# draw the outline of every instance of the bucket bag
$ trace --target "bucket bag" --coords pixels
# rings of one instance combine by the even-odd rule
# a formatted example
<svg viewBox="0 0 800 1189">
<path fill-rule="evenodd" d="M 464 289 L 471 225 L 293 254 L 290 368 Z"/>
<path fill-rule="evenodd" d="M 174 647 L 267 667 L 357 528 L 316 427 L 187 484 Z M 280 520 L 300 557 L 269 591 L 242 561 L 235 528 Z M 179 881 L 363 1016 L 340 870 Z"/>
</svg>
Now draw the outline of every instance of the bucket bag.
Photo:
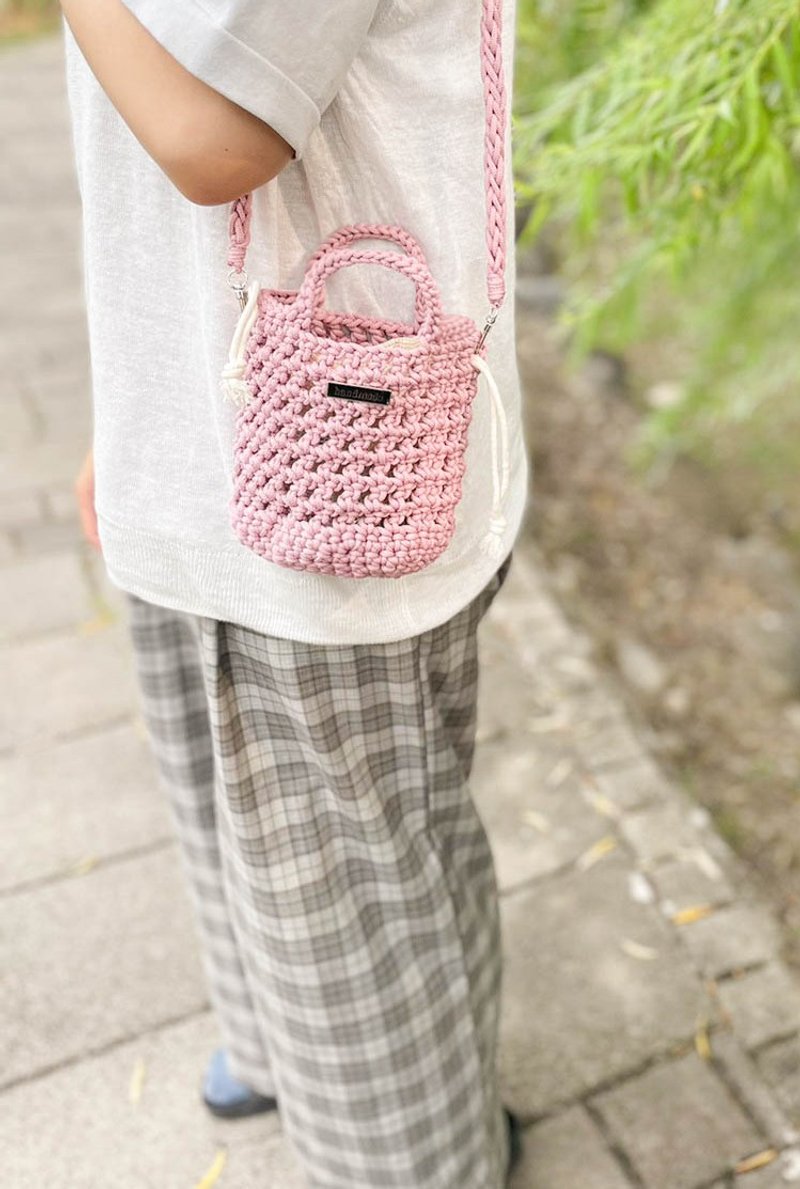
<svg viewBox="0 0 800 1189">
<path fill-rule="evenodd" d="M 501 511 L 509 477 L 508 436 L 504 407 L 486 360 L 486 339 L 505 297 L 506 227 L 505 176 L 506 101 L 502 54 L 502 0 L 481 0 L 480 66 L 485 100 L 484 174 L 486 191 L 488 316 L 482 329 L 467 315 L 443 313 L 440 292 L 418 240 L 395 224 L 359 224 L 338 229 L 310 256 L 298 291 L 267 289 L 248 279 L 244 268 L 252 215 L 252 194 L 233 203 L 229 223 L 229 280 L 241 307 L 222 378 L 223 395 L 235 406 L 232 490 L 229 505 L 230 523 L 240 543 L 270 562 L 296 570 L 347 577 L 402 577 L 430 565 L 445 551 L 455 532 L 455 511 L 461 499 L 473 405 L 483 376 L 491 410 L 493 500 L 480 548 L 499 561 L 506 522 Z M 415 291 L 414 325 L 326 308 L 326 283 L 335 273 L 356 265 L 367 265 L 401 274 Z"/>
</svg>

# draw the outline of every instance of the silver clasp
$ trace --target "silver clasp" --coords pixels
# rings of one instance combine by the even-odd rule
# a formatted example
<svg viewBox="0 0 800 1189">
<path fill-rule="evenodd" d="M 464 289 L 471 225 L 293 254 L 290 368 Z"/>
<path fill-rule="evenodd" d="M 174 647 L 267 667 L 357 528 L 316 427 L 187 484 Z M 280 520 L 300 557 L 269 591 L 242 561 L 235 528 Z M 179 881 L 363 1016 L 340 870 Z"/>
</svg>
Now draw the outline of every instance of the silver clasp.
<svg viewBox="0 0 800 1189">
<path fill-rule="evenodd" d="M 234 292 L 238 300 L 241 312 L 244 310 L 247 304 L 247 297 L 248 279 L 246 271 L 240 271 L 232 267 L 228 273 L 228 284 Z"/>
<path fill-rule="evenodd" d="M 488 315 L 476 348 L 477 353 L 482 349 L 492 328 L 496 322 L 500 311 L 498 307 L 492 307 Z"/>
</svg>

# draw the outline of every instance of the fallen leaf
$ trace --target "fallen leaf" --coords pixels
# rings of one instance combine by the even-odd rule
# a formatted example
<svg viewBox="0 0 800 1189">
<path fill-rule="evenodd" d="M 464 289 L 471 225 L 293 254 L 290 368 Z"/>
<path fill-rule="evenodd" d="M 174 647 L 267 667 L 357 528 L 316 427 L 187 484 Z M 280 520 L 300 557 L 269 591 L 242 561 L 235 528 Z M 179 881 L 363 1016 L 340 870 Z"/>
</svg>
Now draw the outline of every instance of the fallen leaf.
<svg viewBox="0 0 800 1189">
<path fill-rule="evenodd" d="M 87 856 L 74 864 L 68 869 L 67 874 L 75 876 L 84 875 L 93 869 L 100 861 L 97 856 Z"/>
<path fill-rule="evenodd" d="M 707 917 L 712 914 L 715 910 L 714 906 L 709 904 L 699 904 L 682 909 L 672 915 L 671 919 L 674 924 L 679 925 L 689 924 Z"/>
<path fill-rule="evenodd" d="M 78 630 L 80 634 L 85 636 L 94 634 L 105 630 L 114 625 L 116 618 L 112 612 L 108 609 L 102 611 L 96 616 L 91 619 L 83 621 L 78 625 Z"/>
<path fill-rule="evenodd" d="M 522 820 L 527 824 L 532 826 L 542 833 L 548 833 L 551 828 L 551 824 L 545 815 L 533 809 L 528 809 L 522 813 Z"/>
<path fill-rule="evenodd" d="M 551 789 L 561 784 L 573 770 L 573 764 L 571 760 L 564 758 L 555 765 L 546 779 L 546 783 Z"/>
<path fill-rule="evenodd" d="M 655 960 L 659 955 L 659 951 L 653 947 L 639 943 L 631 939 L 626 938 L 621 941 L 621 947 L 627 954 L 640 960 Z"/>
<path fill-rule="evenodd" d="M 618 807 L 608 798 L 603 794 L 587 791 L 587 799 L 596 811 L 603 816 L 613 819 L 618 819 L 620 815 Z"/>
<path fill-rule="evenodd" d="M 712 1053 L 709 1035 L 707 1027 L 703 1025 L 696 1030 L 694 1040 L 695 1050 L 702 1059 L 707 1061 L 711 1059 Z"/>
<path fill-rule="evenodd" d="M 578 859 L 576 864 L 579 870 L 586 871 L 598 861 L 617 847 L 617 841 L 613 836 L 607 835 L 597 841 L 582 854 Z"/>
<path fill-rule="evenodd" d="M 734 1167 L 735 1174 L 742 1174 L 750 1172 L 770 1164 L 778 1158 L 778 1153 L 773 1147 L 762 1151 L 740 1161 Z"/>
<path fill-rule="evenodd" d="M 222 1172 L 225 1166 L 227 1156 L 225 1149 L 218 1149 L 215 1159 L 210 1168 L 197 1184 L 194 1189 L 211 1189 L 217 1183 Z"/>
<path fill-rule="evenodd" d="M 145 1077 L 146 1067 L 144 1059 L 140 1058 L 136 1061 L 131 1078 L 129 1090 L 129 1101 L 134 1105 L 138 1104 L 141 1098 Z"/>
</svg>

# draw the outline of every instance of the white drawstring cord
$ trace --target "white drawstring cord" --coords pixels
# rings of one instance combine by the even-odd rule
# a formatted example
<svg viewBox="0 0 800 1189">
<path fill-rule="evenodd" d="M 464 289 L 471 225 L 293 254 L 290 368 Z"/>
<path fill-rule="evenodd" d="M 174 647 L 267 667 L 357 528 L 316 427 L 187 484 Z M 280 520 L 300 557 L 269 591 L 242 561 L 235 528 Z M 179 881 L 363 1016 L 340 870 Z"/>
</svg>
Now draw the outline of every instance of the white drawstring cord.
<svg viewBox="0 0 800 1189">
<path fill-rule="evenodd" d="M 222 371 L 222 388 L 225 399 L 240 407 L 244 407 L 251 398 L 249 387 L 244 379 L 245 363 L 245 347 L 258 313 L 258 298 L 260 286 L 258 281 L 254 281 L 249 285 L 247 300 L 240 314 L 231 343 L 228 360 Z"/>
<path fill-rule="evenodd" d="M 483 553 L 500 561 L 507 521 L 502 509 L 510 477 L 508 423 L 506 413 L 498 387 L 487 362 L 482 356 L 475 354 L 471 362 L 486 379 L 490 396 L 493 502 L 488 531 L 479 544 Z M 498 435 L 502 443 L 502 461 L 498 457 Z"/>
</svg>

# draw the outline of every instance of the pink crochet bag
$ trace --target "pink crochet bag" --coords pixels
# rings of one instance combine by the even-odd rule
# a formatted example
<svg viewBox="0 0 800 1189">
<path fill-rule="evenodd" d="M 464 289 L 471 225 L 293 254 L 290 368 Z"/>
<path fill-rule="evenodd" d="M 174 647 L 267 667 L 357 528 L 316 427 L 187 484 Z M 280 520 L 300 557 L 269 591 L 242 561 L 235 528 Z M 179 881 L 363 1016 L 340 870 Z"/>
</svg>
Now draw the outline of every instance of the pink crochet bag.
<svg viewBox="0 0 800 1189">
<path fill-rule="evenodd" d="M 508 482 L 508 443 L 503 405 L 486 363 L 485 341 L 504 298 L 506 212 L 504 188 L 506 109 L 501 48 L 502 0 L 482 0 L 481 59 L 486 104 L 485 169 L 486 182 L 489 315 L 482 331 L 470 317 L 443 314 L 439 290 L 418 242 L 402 227 L 364 224 L 342 228 L 326 240 L 310 259 L 298 292 L 262 289 L 256 280 L 248 286 L 243 264 L 250 233 L 251 195 L 234 203 L 230 223 L 229 281 L 240 299 L 241 311 L 223 377 L 224 395 L 237 406 L 234 437 L 233 489 L 229 506 L 231 524 L 240 542 L 267 560 L 292 569 L 348 577 L 401 577 L 426 567 L 445 551 L 455 531 L 455 510 L 461 498 L 469 429 L 480 373 L 485 375 L 491 403 L 494 503 L 481 547 L 499 561 L 506 525 L 501 508 Z M 379 318 L 327 310 L 324 284 L 335 272 L 354 265 L 369 265 L 401 273 L 417 290 L 414 326 Z M 356 245 L 365 241 L 392 243 L 401 251 Z"/>
</svg>

